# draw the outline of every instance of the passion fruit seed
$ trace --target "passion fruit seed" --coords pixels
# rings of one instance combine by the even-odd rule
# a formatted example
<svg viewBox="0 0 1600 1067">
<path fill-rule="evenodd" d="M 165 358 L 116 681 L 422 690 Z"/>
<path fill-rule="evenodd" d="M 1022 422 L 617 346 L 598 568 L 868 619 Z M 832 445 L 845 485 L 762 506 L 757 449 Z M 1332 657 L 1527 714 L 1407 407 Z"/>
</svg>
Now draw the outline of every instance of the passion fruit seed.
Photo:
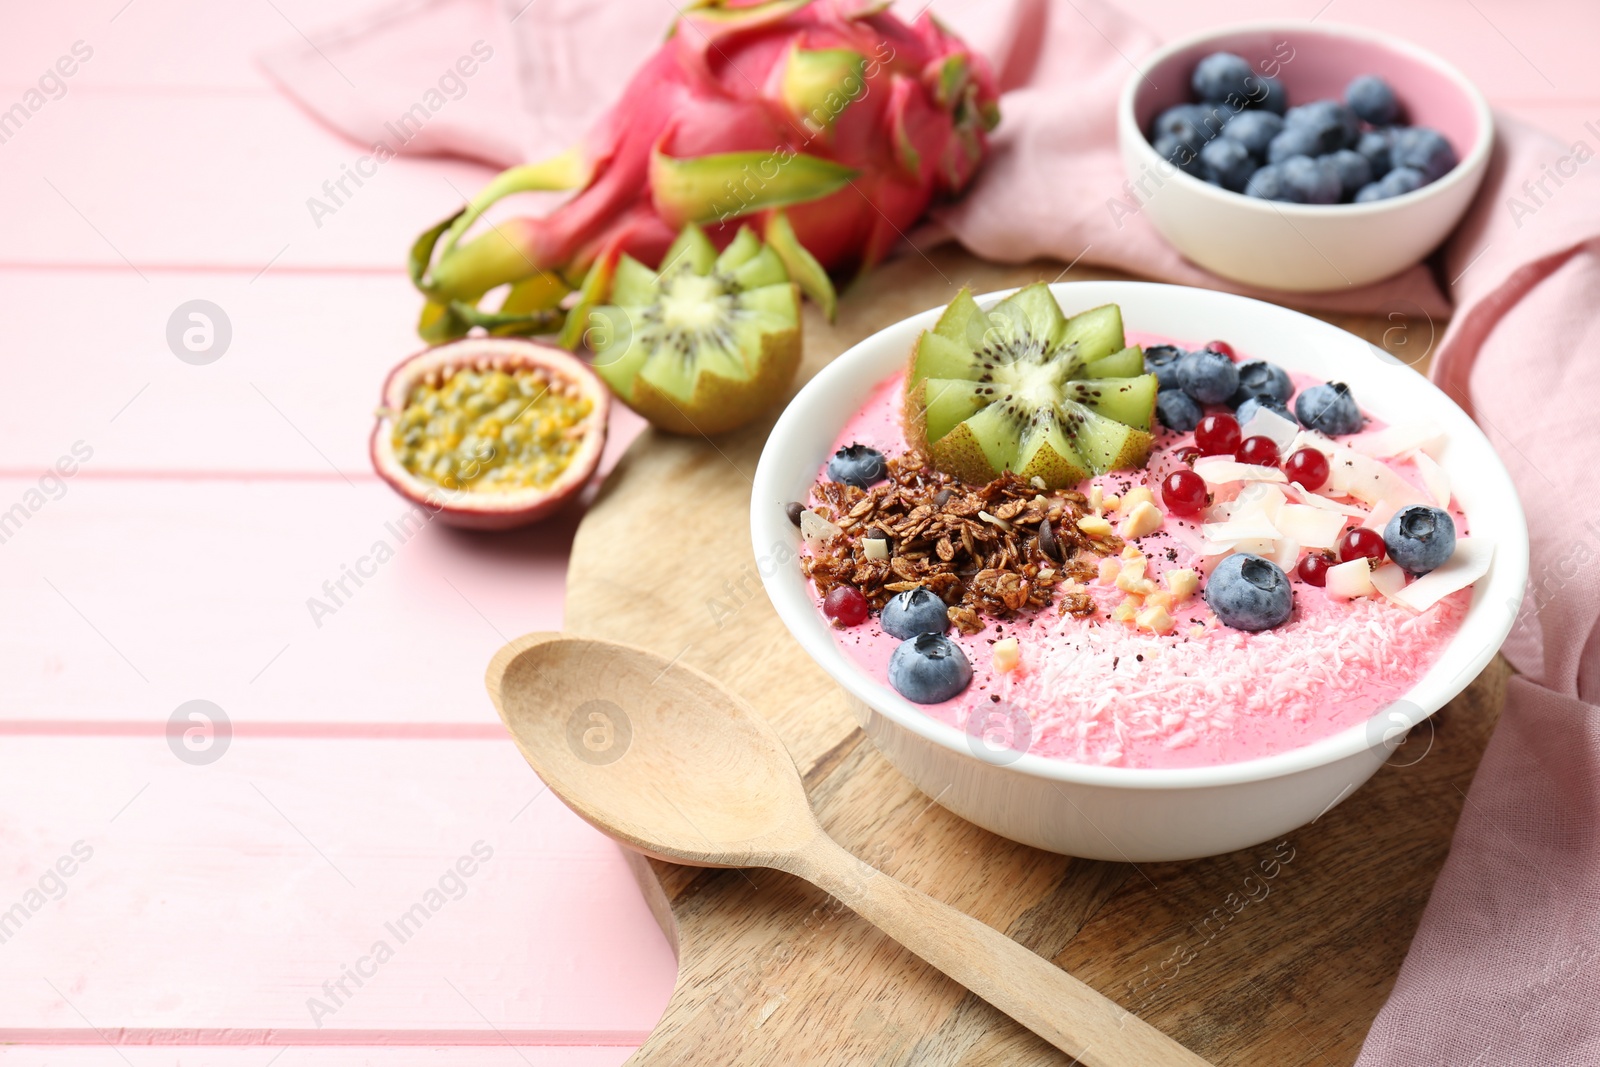
<svg viewBox="0 0 1600 1067">
<path fill-rule="evenodd" d="M 413 475 L 447 489 L 496 492 L 549 487 L 565 471 L 582 442 L 593 404 L 575 385 L 538 367 L 510 370 L 461 368 L 421 381 L 412 388 L 405 407 L 393 420 L 392 445 L 397 460 Z"/>
</svg>

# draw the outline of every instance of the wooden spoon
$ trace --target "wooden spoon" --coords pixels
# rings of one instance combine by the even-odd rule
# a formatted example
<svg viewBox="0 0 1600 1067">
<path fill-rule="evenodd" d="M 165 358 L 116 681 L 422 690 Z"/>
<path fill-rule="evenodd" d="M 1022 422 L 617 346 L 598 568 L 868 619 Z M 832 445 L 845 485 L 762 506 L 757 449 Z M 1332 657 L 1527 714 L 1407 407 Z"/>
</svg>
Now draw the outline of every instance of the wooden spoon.
<svg viewBox="0 0 1600 1067">
<path fill-rule="evenodd" d="M 500 649 L 488 669 L 487 685 L 499 713 L 531 767 L 570 808 L 596 828 L 638 851 L 667 861 L 704 867 L 767 867 L 791 873 L 829 892 L 918 956 L 1088 1067 L 1195 1067 L 1206 1062 L 1062 970 L 985 924 L 881 873 L 837 845 L 817 823 L 788 750 L 764 718 L 706 674 L 631 646 L 559 633 L 535 633 Z"/>
</svg>

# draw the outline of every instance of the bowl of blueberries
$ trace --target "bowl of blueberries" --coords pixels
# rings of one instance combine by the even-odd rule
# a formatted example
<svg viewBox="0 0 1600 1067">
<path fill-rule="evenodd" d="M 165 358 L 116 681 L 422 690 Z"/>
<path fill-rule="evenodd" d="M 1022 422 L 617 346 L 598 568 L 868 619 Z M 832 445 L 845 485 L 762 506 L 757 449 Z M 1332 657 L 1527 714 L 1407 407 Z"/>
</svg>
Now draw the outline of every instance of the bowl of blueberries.
<svg viewBox="0 0 1600 1067">
<path fill-rule="evenodd" d="M 1454 67 L 1424 50 L 1370 31 L 1340 26 L 1262 23 L 1215 30 L 1174 42 L 1148 57 L 1123 88 L 1119 114 L 1119 142 L 1128 180 L 1112 209 L 1120 228 L 1126 215 L 1143 214 L 1185 257 L 1220 276 L 1263 288 L 1286 291 L 1322 291 L 1368 284 L 1396 274 L 1430 254 L 1459 222 L 1484 177 L 1493 141 L 1493 122 L 1484 96 Z"/>
</svg>

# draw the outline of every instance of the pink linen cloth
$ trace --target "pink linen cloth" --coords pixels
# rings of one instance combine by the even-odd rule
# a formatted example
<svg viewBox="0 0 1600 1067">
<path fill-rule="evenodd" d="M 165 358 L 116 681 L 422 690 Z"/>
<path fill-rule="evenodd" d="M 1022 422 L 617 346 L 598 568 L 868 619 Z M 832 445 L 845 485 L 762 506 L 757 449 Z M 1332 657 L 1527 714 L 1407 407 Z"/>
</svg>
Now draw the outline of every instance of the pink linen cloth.
<svg viewBox="0 0 1600 1067">
<path fill-rule="evenodd" d="M 1530 590 L 1505 653 L 1520 673 L 1465 803 L 1455 840 L 1397 982 L 1362 1051 L 1362 1067 L 1600 1064 L 1600 496 L 1600 435 L 1593 426 L 1600 397 L 1600 173 L 1592 145 L 1567 146 L 1501 115 L 1490 173 L 1468 217 L 1435 259 L 1375 286 L 1291 298 L 1302 306 L 1360 313 L 1405 300 L 1426 315 L 1453 316 L 1432 365 L 1435 381 L 1476 417 L 1499 449 L 1522 495 L 1533 537 Z M 358 22 L 291 42 L 262 58 L 270 76 L 318 117 L 357 142 L 409 154 L 458 155 L 501 166 L 552 155 L 575 141 L 665 33 L 675 13 L 671 4 L 554 0 L 403 0 Z M 1155 47 L 1155 37 L 1123 14 L 1094 0 L 936 0 L 937 14 L 990 58 L 1005 94 L 992 156 L 964 201 L 938 214 L 944 230 L 977 254 L 1009 262 L 1041 257 L 1111 266 L 1170 282 L 1250 292 L 1187 263 L 1137 215 L 1117 222 L 1106 204 L 1122 195 L 1123 174 L 1115 143 L 1115 99 L 1135 60 Z"/>
</svg>

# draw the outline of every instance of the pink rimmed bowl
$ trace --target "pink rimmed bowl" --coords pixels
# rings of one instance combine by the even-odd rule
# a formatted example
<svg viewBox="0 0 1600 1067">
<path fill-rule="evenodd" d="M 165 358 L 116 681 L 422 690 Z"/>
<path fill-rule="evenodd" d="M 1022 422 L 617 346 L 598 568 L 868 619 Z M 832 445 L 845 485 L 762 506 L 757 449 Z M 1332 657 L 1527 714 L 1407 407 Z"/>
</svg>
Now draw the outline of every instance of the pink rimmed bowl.
<svg viewBox="0 0 1600 1067">
<path fill-rule="evenodd" d="M 1497 550 L 1490 572 L 1474 586 L 1469 612 L 1433 667 L 1412 689 L 1365 721 L 1302 747 L 1254 760 L 1199 768 L 1143 769 L 1092 766 L 1007 750 L 997 753 L 962 730 L 938 721 L 852 661 L 837 645 L 794 558 L 800 537 L 783 510 L 786 502 L 804 499 L 846 422 L 884 379 L 904 367 L 916 337 L 935 322 L 942 309 L 932 309 L 878 332 L 845 352 L 804 387 L 777 420 L 754 477 L 750 526 L 757 560 L 791 559 L 790 564 L 761 568 L 763 585 L 778 614 L 803 649 L 836 681 L 869 739 L 923 792 L 956 814 L 1002 836 L 1050 851 L 1106 860 L 1167 861 L 1224 853 L 1273 839 L 1326 813 L 1375 773 L 1413 728 L 1462 691 L 1492 659 L 1512 627 L 1528 572 L 1528 542 L 1523 512 L 1509 476 L 1485 436 L 1462 410 L 1420 374 L 1346 331 L 1286 308 L 1212 290 L 1133 282 L 1084 282 L 1051 286 L 1067 312 L 1117 302 L 1128 329 L 1181 339 L 1225 337 L 1241 352 L 1318 378 L 1346 381 L 1364 408 L 1392 424 L 1430 418 L 1449 435 L 1440 457 L 1474 537 L 1492 538 Z M 994 292 L 978 299 L 985 306 L 1007 294 Z"/>
<path fill-rule="evenodd" d="M 1486 99 L 1459 70 L 1431 53 L 1378 32 L 1341 26 L 1273 22 L 1247 24 L 1206 32 L 1171 43 L 1144 59 L 1126 82 L 1119 102 L 1118 139 L 1128 181 L 1118 218 L 1141 213 L 1189 260 L 1228 279 L 1276 291 L 1324 291 L 1364 285 L 1389 277 L 1420 261 L 1440 245 L 1461 219 L 1484 178 L 1493 142 L 1493 122 Z M 1167 108 L 1190 100 L 1189 77 L 1200 58 L 1217 51 L 1234 52 L 1284 84 L 1291 106 L 1329 97 L 1340 98 L 1346 85 L 1359 74 L 1379 74 L 1395 88 L 1410 124 L 1435 128 L 1450 141 L 1460 159 L 1456 167 L 1437 181 L 1398 198 L 1359 204 L 1307 205 L 1266 201 L 1225 190 L 1182 172 L 1159 155 L 1145 137 L 1152 121 Z"/>
</svg>

